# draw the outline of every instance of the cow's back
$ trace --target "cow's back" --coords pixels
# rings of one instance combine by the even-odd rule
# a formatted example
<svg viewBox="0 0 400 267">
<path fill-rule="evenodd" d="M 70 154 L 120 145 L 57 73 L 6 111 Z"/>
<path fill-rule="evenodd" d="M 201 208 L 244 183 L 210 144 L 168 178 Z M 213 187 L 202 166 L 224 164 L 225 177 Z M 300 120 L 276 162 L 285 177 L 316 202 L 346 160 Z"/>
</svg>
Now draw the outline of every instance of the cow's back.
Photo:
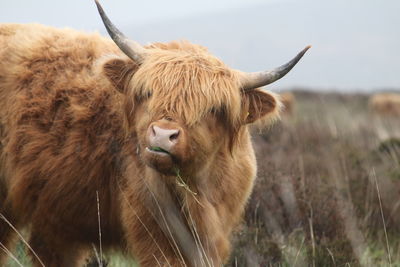
<svg viewBox="0 0 400 267">
<path fill-rule="evenodd" d="M 52 80 L 60 85 L 76 80 L 77 75 L 84 77 L 84 75 L 91 73 L 93 62 L 104 55 L 120 53 L 116 46 L 110 40 L 103 37 L 96 33 L 92 34 L 83 33 L 70 29 L 59 29 L 37 24 L 0 24 L 0 84 L 1 94 L 10 93 L 16 89 L 25 89 Z M 80 83 L 86 81 L 80 80 Z"/>
<path fill-rule="evenodd" d="M 7 127 L 15 114 L 14 110 L 17 102 L 21 102 L 23 97 L 49 99 L 57 91 L 78 87 L 89 89 L 95 75 L 94 64 L 99 58 L 108 54 L 119 54 L 118 50 L 111 40 L 102 37 L 98 34 L 88 34 L 69 29 L 59 29 L 37 24 L 0 24 L 0 115 L 2 126 Z M 24 108 L 18 107 L 18 112 Z"/>
<path fill-rule="evenodd" d="M 8 191 L 8 199 L 16 212 L 15 216 L 33 220 L 40 220 L 40 216 L 55 220 L 52 223 L 80 224 L 81 229 L 88 229 L 86 238 L 90 239 L 96 232 L 92 225 L 96 224 L 96 189 L 103 203 L 101 207 L 105 217 L 105 228 L 115 224 L 106 218 L 119 218 L 114 214 L 107 216 L 109 212 L 119 212 L 111 200 L 110 192 L 115 184 L 112 179 L 119 170 L 119 152 L 122 141 L 121 117 L 118 112 L 119 95 L 100 72 L 96 62 L 110 54 L 120 54 L 119 50 L 111 41 L 96 34 L 87 34 L 68 29 L 60 29 L 34 24 L 26 25 L 6 24 L 0 26 L 0 108 L 1 152 L 0 197 L 6 198 L 4 191 Z M 73 203 L 76 199 L 82 200 L 81 206 Z M 82 214 L 92 219 L 83 220 Z"/>
<path fill-rule="evenodd" d="M 59 29 L 37 24 L 0 24 L 0 131 L 3 147 L 10 130 L 20 129 L 30 127 L 39 120 L 52 122 L 55 118 L 53 114 L 46 112 L 52 109 L 61 110 L 64 102 L 70 102 L 74 99 L 81 104 L 85 101 L 90 102 L 90 97 L 109 85 L 104 85 L 105 80 L 100 80 L 96 77 L 99 70 L 95 69 L 95 64 L 103 55 L 120 53 L 111 41 L 96 34 L 88 34 L 69 29 Z M 79 108 L 79 104 L 75 106 Z"/>
</svg>

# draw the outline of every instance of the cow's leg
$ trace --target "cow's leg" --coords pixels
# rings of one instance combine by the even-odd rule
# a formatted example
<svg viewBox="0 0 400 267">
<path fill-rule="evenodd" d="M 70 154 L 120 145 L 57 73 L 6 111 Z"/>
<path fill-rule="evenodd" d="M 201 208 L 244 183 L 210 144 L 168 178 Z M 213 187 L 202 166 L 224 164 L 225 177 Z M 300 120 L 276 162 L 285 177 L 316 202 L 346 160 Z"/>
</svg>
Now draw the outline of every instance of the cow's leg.
<svg viewBox="0 0 400 267">
<path fill-rule="evenodd" d="M 46 229 L 46 232 L 40 231 L 36 227 L 32 227 L 31 237 L 29 242 L 34 252 L 30 252 L 33 266 L 37 267 L 41 266 L 52 267 L 67 267 L 82 266 L 78 265 L 84 260 L 84 258 L 86 251 L 83 247 L 76 244 L 67 240 L 62 240 L 61 236 L 55 232 L 51 232 Z"/>
<path fill-rule="evenodd" d="M 0 266 L 4 266 L 8 256 L 9 256 L 7 250 L 11 252 L 12 252 L 14 247 L 12 241 L 14 238 L 13 230 L 11 229 L 9 225 L 0 218 Z"/>
<path fill-rule="evenodd" d="M 17 221 L 12 215 L 10 211 L 5 207 L 2 208 L 4 209 L 0 209 L 0 266 L 4 266 L 9 254 L 14 252 L 14 242 L 16 234 L 14 229 L 13 228 L 17 229 Z M 6 252 L 7 249 L 10 252 Z"/>
</svg>

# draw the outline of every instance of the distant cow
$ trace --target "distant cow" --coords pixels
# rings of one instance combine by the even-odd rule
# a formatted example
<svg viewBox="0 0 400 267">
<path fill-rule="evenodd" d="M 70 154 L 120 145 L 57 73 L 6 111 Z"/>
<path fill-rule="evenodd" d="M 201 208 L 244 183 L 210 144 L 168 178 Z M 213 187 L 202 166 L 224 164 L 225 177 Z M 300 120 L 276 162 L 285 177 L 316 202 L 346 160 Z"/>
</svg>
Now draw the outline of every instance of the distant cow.
<svg viewBox="0 0 400 267">
<path fill-rule="evenodd" d="M 293 93 L 289 92 L 285 92 L 280 94 L 280 100 L 283 105 L 283 114 L 292 115 L 293 115 L 295 103 L 295 97 Z"/>
<path fill-rule="evenodd" d="M 282 77 L 300 60 L 308 47 L 287 64 L 275 70 L 255 73 L 245 73 L 228 67 L 200 46 L 185 42 L 155 43 L 144 47 L 128 39 L 112 25 L 98 4 L 99 11 L 114 42 L 97 34 L 87 34 L 68 29 L 62 30 L 39 25 L 4 24 L 0 26 L 0 128 L 1 132 L 0 213 L 0 243 L 10 248 L 14 233 L 5 219 L 18 229 L 29 226 L 30 236 L 28 242 L 37 256 L 31 255 L 36 266 L 75 266 L 86 252 L 101 241 L 103 249 L 123 249 L 133 255 L 141 266 L 219 266 L 227 260 L 230 252 L 230 235 L 240 220 L 246 202 L 251 192 L 256 172 L 256 162 L 247 126 L 258 120 L 271 121 L 277 117 L 280 103 L 273 93 L 257 89 Z"/>
<path fill-rule="evenodd" d="M 369 102 L 369 107 L 372 112 L 378 114 L 387 116 L 400 117 L 400 94 L 396 93 L 378 93 L 370 97 Z"/>
</svg>

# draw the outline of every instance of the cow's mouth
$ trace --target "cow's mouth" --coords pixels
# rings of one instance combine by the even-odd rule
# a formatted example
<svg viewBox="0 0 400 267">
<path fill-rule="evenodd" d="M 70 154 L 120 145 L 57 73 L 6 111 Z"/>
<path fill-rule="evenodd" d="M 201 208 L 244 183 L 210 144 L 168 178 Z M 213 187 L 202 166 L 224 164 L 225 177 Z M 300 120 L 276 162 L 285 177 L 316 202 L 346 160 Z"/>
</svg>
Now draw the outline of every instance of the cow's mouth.
<svg viewBox="0 0 400 267">
<path fill-rule="evenodd" d="M 160 154 L 161 155 L 165 154 L 170 155 L 170 154 L 171 153 L 166 150 L 160 147 L 156 146 L 154 147 L 146 147 L 146 151 L 147 150 L 152 153 Z"/>
<path fill-rule="evenodd" d="M 145 163 L 150 167 L 161 173 L 166 174 L 173 174 L 175 167 L 174 156 L 168 151 L 162 148 L 158 147 L 146 147 L 143 156 Z"/>
</svg>

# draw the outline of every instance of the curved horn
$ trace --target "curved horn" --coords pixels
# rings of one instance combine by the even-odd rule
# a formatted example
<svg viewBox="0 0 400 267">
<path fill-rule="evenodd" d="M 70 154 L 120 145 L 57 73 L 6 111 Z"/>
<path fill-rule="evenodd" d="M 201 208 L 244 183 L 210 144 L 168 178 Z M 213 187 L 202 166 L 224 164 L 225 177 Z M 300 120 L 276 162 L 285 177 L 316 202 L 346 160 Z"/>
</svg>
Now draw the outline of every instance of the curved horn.
<svg viewBox="0 0 400 267">
<path fill-rule="evenodd" d="M 110 36 L 118 47 L 130 58 L 138 63 L 142 62 L 145 53 L 145 49 L 138 43 L 128 39 L 123 33 L 118 30 L 108 18 L 98 0 L 95 0 L 96 5 L 99 13 L 106 28 Z"/>
<path fill-rule="evenodd" d="M 309 45 L 304 49 L 295 57 L 287 63 L 279 67 L 269 71 L 265 71 L 248 73 L 243 73 L 241 83 L 241 87 L 244 91 L 248 91 L 256 88 L 261 87 L 274 82 L 279 79 L 285 76 L 298 62 L 303 56 L 306 52 L 311 46 Z"/>
</svg>

